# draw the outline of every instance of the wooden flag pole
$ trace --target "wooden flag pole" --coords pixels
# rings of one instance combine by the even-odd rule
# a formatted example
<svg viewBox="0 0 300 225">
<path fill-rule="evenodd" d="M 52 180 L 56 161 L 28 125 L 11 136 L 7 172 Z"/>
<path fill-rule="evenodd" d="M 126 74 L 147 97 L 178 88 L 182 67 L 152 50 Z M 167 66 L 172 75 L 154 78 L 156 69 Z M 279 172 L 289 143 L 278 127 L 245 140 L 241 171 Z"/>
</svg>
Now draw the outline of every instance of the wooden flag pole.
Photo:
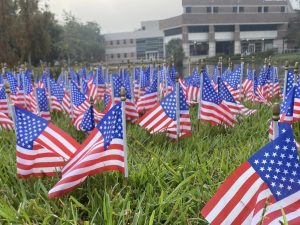
<svg viewBox="0 0 300 225">
<path fill-rule="evenodd" d="M 288 76 L 289 62 L 287 61 L 285 61 L 285 65 L 284 80 L 284 87 L 283 94 L 283 98 L 284 100 L 287 94 L 286 92 L 287 90 L 287 82 Z"/>
<path fill-rule="evenodd" d="M 179 140 L 180 134 L 180 95 L 179 90 L 180 92 L 179 87 L 179 75 L 180 74 L 176 73 L 176 79 L 175 77 L 176 85 L 176 128 L 177 140 Z"/>
<path fill-rule="evenodd" d="M 239 96 L 239 101 L 243 100 L 242 99 L 242 95 L 243 87 L 242 88 L 243 83 L 244 69 L 244 58 L 242 54 L 241 56 L 241 66 L 240 81 Z"/>
<path fill-rule="evenodd" d="M 121 92 L 122 110 L 122 122 L 123 138 L 124 152 L 124 156 L 125 178 L 128 178 L 128 157 L 127 148 L 126 131 L 126 116 L 125 107 L 126 95 L 126 91 L 124 87 L 121 88 Z"/>
<path fill-rule="evenodd" d="M 273 140 L 275 140 L 279 135 L 279 131 L 278 122 L 280 118 L 280 107 L 279 103 L 274 103 L 273 108 L 273 118 L 272 116 L 273 124 Z"/>
<path fill-rule="evenodd" d="M 200 85 L 199 96 L 198 101 L 199 99 L 198 106 L 198 114 L 197 116 L 199 121 L 201 118 L 201 106 L 202 102 L 203 88 L 203 78 L 205 67 L 204 61 L 202 59 L 201 61 L 201 66 L 200 81 Z"/>
<path fill-rule="evenodd" d="M 159 103 L 161 98 L 160 91 L 160 76 L 161 66 L 162 65 L 158 64 L 157 79 L 157 90 L 158 96 L 157 94 L 158 100 Z"/>
</svg>

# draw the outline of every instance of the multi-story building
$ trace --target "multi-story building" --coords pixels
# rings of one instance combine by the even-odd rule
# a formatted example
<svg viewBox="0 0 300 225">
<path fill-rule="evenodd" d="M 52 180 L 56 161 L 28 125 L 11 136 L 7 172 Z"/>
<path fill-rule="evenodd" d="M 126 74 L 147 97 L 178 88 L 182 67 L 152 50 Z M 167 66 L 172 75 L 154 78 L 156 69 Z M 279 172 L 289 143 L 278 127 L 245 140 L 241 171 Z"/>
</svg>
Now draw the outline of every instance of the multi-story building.
<svg viewBox="0 0 300 225">
<path fill-rule="evenodd" d="M 159 21 L 147 21 L 141 23 L 141 27 L 139 30 L 131 32 L 125 32 L 108 34 L 104 35 L 106 44 L 106 61 L 111 63 L 115 63 L 126 62 L 127 60 L 134 61 L 141 59 L 151 60 L 155 60 L 163 58 L 164 54 L 163 36 L 163 32 L 159 30 Z"/>
<path fill-rule="evenodd" d="M 282 52 L 286 46 L 285 38 L 290 17 L 294 15 L 294 10 L 290 1 L 282 0 L 188 0 L 182 0 L 184 11 L 182 15 L 160 21 L 160 27 L 164 32 L 164 44 L 166 44 L 172 39 L 177 38 L 182 39 L 183 48 L 186 56 L 195 56 L 199 57 L 214 56 L 217 54 L 235 54 L 260 52 L 272 49 Z"/>
<path fill-rule="evenodd" d="M 106 59 L 110 62 L 120 62 L 129 59 L 133 61 L 143 58 L 146 59 L 155 59 L 162 58 L 166 55 L 164 50 L 169 41 L 173 39 L 181 39 L 186 58 L 193 58 L 210 57 L 220 54 L 248 54 L 256 52 L 262 52 L 271 49 L 282 53 L 287 47 L 287 43 L 285 37 L 287 33 L 288 23 L 290 18 L 295 15 L 295 10 L 300 9 L 299 0 L 182 0 L 183 14 L 178 16 L 158 21 L 143 22 L 140 30 L 132 32 L 109 34 L 105 35 L 106 43 Z"/>
</svg>

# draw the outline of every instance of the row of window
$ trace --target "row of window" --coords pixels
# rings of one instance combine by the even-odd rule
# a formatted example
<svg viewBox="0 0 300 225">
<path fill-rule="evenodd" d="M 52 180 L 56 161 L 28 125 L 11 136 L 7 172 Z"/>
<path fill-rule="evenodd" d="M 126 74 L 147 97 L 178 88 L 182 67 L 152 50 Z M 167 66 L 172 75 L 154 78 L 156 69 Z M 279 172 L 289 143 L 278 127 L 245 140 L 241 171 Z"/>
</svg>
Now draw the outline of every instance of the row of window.
<svg viewBox="0 0 300 225">
<path fill-rule="evenodd" d="M 110 54 L 110 58 L 112 59 L 116 58 L 120 59 L 118 58 L 128 58 L 130 56 L 132 59 L 135 55 L 135 53 L 125 53 L 121 54 L 120 53 L 116 54 Z"/>
<path fill-rule="evenodd" d="M 206 7 L 206 12 L 210 14 L 213 13 L 219 13 L 219 7 L 213 6 L 210 6 Z M 235 13 L 244 13 L 245 11 L 245 7 L 241 6 L 236 6 L 232 7 L 232 12 Z M 269 7 L 267 6 L 261 6 L 257 7 L 257 12 L 260 13 L 265 13 L 269 12 Z M 192 7 L 186 7 L 185 9 L 185 13 L 192 13 Z M 286 12 L 286 6 L 281 6 L 280 8 L 280 12 Z"/>
<path fill-rule="evenodd" d="M 133 44 L 134 42 L 134 40 L 132 39 L 128 40 L 116 40 L 115 43 L 116 45 L 120 45 L 122 43 L 123 44 L 127 44 L 128 43 Z M 110 41 L 110 45 L 114 45 L 114 41 Z"/>
</svg>

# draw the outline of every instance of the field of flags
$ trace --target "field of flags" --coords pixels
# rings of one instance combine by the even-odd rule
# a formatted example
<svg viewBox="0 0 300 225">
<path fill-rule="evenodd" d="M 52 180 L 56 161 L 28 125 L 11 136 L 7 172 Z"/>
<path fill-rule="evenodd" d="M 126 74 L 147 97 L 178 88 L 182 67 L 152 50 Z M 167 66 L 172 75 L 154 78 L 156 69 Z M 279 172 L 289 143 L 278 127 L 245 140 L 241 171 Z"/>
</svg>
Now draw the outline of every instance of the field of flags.
<svg viewBox="0 0 300 225">
<path fill-rule="evenodd" d="M 14 152 L 9 152 L 10 158 L 15 155 L 14 168 L 10 168 L 16 175 L 16 182 L 38 181 L 47 184 L 43 188 L 44 195 L 51 199 L 60 198 L 64 199 L 80 189 L 81 196 L 87 194 L 97 183 L 89 184 L 90 179 L 104 172 L 102 179 L 109 177 L 110 181 L 118 183 L 123 178 L 126 187 L 133 181 L 132 174 L 138 173 L 130 157 L 143 151 L 152 159 L 144 164 L 151 163 L 154 157 L 174 178 L 184 180 L 170 190 L 169 196 L 165 197 L 166 193 L 160 192 L 159 201 L 155 203 L 151 212 L 144 212 L 139 205 L 139 213 L 150 214 L 144 218 L 133 215 L 129 216 L 135 224 L 182 224 L 182 220 L 190 224 L 274 224 L 287 219 L 288 224 L 300 224 L 300 168 L 297 142 L 293 133 L 300 119 L 300 81 L 297 68 L 289 69 L 286 65 L 284 74 L 279 74 L 278 68 L 270 63 L 258 69 L 248 66 L 243 61 L 235 67 L 223 68 L 221 61 L 210 71 L 208 66 L 202 63 L 193 69 L 191 75 L 183 76 L 178 74 L 173 64 L 131 66 L 114 68 L 97 67 L 92 70 L 85 68 L 64 68 L 56 80 L 49 68 L 44 67 L 40 77 L 36 76 L 32 71 L 23 67 L 18 72 L 3 68 L 0 78 L 0 137 L 2 142 L 13 146 Z M 226 173 L 208 196 L 206 186 L 213 183 L 215 173 L 208 175 L 201 159 L 194 163 L 192 152 L 181 155 L 183 162 L 199 165 L 200 175 L 195 167 L 195 174 L 183 173 L 172 169 L 172 165 L 161 160 L 159 155 L 168 149 L 170 159 L 178 151 L 185 151 L 185 146 L 191 145 L 194 152 L 209 150 L 215 146 L 230 146 L 229 138 L 218 141 L 211 132 L 227 135 L 240 127 L 245 130 L 248 125 L 255 127 L 254 123 L 265 123 L 265 132 L 264 137 L 254 131 L 247 136 L 242 145 L 255 136 L 267 139 L 269 133 L 270 143 L 263 147 L 264 142 L 251 140 L 258 143 L 248 147 L 253 151 L 245 150 L 248 159 L 240 166 L 231 158 L 227 158 L 227 163 L 232 163 L 233 168 L 228 171 L 215 160 L 218 173 Z M 184 191 L 178 189 L 195 179 L 196 174 L 204 179 L 198 183 L 202 188 L 196 189 L 191 201 L 199 201 L 186 211 L 184 218 L 179 217 L 172 221 L 183 202 L 187 201 Z M 281 102 L 278 118 L 268 122 L 266 112 L 276 100 Z M 94 216 L 101 218 L 97 224 L 118 224 L 113 222 L 114 213 L 97 215 L 98 210 Z M 150 182 L 152 188 L 166 181 L 149 179 L 145 176 L 143 182 Z M 0 210 L 0 220 L 9 222 L 8 213 Z M 107 209 L 107 195 L 98 205 L 102 210 Z M 17 142 L 5 141 L 5 135 L 15 136 Z M 158 140 L 162 147 L 155 150 L 150 147 Z M 161 204 L 170 204 L 171 211 L 161 208 Z M 180 201 L 169 199 L 180 194 L 183 196 Z M 89 209 L 77 203 L 77 207 L 87 211 L 90 217 Z M 206 160 L 210 162 L 210 158 L 219 153 L 211 153 Z M 127 204 L 121 217 L 126 218 Z M 164 210 L 169 211 L 163 219 L 162 215 Z M 233 172 L 223 184 L 219 183 Z M 166 145 L 177 147 L 171 151 Z M 222 161 L 223 157 L 227 150 L 222 148 Z M 193 215 L 193 218 L 185 219 L 186 215 Z M 280 77 L 284 78 L 283 84 L 279 82 Z M 155 209 L 155 204 L 159 206 L 159 212 Z M 160 169 L 156 172 L 166 175 Z M 255 153 L 252 157 L 249 152 Z"/>
</svg>

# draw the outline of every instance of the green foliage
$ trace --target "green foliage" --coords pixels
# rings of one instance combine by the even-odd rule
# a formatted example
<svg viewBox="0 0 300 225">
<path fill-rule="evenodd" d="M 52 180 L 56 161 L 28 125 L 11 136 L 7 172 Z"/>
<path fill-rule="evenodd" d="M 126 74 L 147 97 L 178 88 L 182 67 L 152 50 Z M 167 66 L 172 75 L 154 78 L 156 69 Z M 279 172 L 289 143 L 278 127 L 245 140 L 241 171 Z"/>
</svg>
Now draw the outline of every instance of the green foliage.
<svg viewBox="0 0 300 225">
<path fill-rule="evenodd" d="M 107 172 L 89 177 L 82 185 L 68 195 L 54 200 L 47 199 L 47 191 L 59 180 L 59 176 L 38 179 L 34 178 L 24 180 L 16 178 L 16 157 L 15 136 L 13 132 L 0 131 L 0 153 L 1 157 L 0 172 L 0 224 L 117 224 L 134 224 L 138 225 L 149 224 L 170 224 L 174 225 L 191 224 L 207 224 L 199 214 L 200 210 L 213 195 L 224 180 L 240 165 L 249 157 L 268 142 L 268 121 L 271 117 L 271 109 L 264 106 L 247 106 L 258 109 L 258 114 L 244 119 L 232 129 L 227 129 L 221 126 L 213 127 L 207 123 L 197 121 L 196 116 L 197 107 L 191 109 L 193 136 L 182 140 L 178 143 L 169 141 L 164 135 L 150 135 L 137 125 L 128 124 L 129 179 L 125 179 L 122 174 L 115 172 Z M 53 114 L 54 123 L 69 133 L 81 143 L 87 135 L 81 132 L 77 132 L 62 114 Z M 299 128 L 297 123 L 294 128 L 299 138 Z"/>
<path fill-rule="evenodd" d="M 172 56 L 174 59 L 175 66 L 180 72 L 182 69 L 184 57 L 184 52 L 182 46 L 182 41 L 179 39 L 172 39 L 166 46 L 166 55 L 169 60 Z"/>
</svg>

